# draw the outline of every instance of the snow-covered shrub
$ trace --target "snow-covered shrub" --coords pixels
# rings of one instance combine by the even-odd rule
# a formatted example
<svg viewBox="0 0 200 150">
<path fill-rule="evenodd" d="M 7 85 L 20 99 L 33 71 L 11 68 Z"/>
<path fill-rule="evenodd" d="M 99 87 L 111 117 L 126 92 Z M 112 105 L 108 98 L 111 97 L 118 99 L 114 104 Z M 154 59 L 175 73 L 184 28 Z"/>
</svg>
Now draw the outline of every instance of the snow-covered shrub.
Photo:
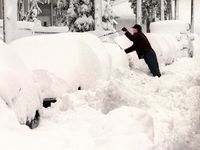
<svg viewBox="0 0 200 150">
<path fill-rule="evenodd" d="M 92 88 L 95 84 L 97 80 L 108 79 L 110 70 L 110 59 L 108 55 L 104 50 L 104 46 L 100 47 L 100 42 L 98 38 L 93 38 L 93 35 L 82 35 L 85 33 L 65 33 L 61 34 L 47 35 L 42 35 L 31 37 L 22 38 L 15 41 L 10 44 L 14 50 L 21 58 L 28 67 L 35 72 L 36 71 L 43 71 L 42 75 L 49 76 L 50 80 L 49 84 L 53 83 L 55 77 L 60 80 L 61 78 L 64 86 L 65 84 L 63 91 L 70 91 L 77 90 L 80 85 L 82 89 Z M 38 77 L 38 73 L 36 79 L 40 79 Z M 47 87 L 52 87 L 52 84 Z M 47 71 L 49 73 L 43 73 Z M 37 83 L 43 83 L 38 81 Z"/>
<path fill-rule="evenodd" d="M 8 106 L 10 108 L 16 113 L 18 119 L 21 124 L 25 124 L 28 120 L 30 122 L 35 116 L 36 110 L 40 110 L 41 104 L 39 93 L 36 85 L 34 84 L 31 71 L 29 71 L 23 63 L 17 56 L 13 51 L 13 49 L 11 49 L 1 41 L 0 42 L 1 47 L 0 50 L 0 75 L 1 73 L 0 80 L 0 96 L 1 98 Z"/>
</svg>

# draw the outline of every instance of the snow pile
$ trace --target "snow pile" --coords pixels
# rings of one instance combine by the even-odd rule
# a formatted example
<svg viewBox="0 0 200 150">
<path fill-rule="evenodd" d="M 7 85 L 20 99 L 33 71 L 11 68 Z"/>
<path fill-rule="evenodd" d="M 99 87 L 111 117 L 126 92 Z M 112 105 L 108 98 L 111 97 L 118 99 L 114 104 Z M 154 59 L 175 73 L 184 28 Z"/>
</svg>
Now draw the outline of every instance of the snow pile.
<svg viewBox="0 0 200 150">
<path fill-rule="evenodd" d="M 3 101 L 13 110 L 14 110 L 20 123 L 24 124 L 28 119 L 29 121 L 34 118 L 36 110 L 40 109 L 41 104 L 37 87 L 36 86 L 33 81 L 32 74 L 21 61 L 13 52 L 13 50 L 8 48 L 4 43 L 0 41 L 0 45 L 1 45 L 0 51 L 1 55 L 0 56 L 0 75 L 1 73 L 0 80 L 0 96 Z"/>
</svg>

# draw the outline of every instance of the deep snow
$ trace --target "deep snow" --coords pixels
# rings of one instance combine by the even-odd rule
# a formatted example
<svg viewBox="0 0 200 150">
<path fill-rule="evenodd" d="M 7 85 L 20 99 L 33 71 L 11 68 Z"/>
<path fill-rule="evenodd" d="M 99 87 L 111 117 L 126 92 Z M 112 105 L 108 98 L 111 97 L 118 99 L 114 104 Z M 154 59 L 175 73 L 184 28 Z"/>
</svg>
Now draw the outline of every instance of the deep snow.
<svg viewBox="0 0 200 150">
<path fill-rule="evenodd" d="M 41 116 L 41 121 L 39 127 L 34 130 L 30 130 L 27 126 L 19 125 L 18 119 L 13 110 L 8 107 L 2 99 L 0 99 L 0 148 L 4 150 L 20 150 L 24 149 L 37 150 L 42 150 L 44 149 L 53 150 L 57 149 L 62 150 L 142 150 L 199 150 L 200 132 L 199 134 L 200 114 L 199 110 L 200 104 L 200 70 L 199 66 L 200 60 L 200 53 L 199 38 L 197 34 L 193 42 L 195 52 L 193 58 L 176 54 L 178 53 L 181 54 L 180 47 L 176 47 L 177 53 L 172 52 L 174 44 L 179 42 L 170 35 L 152 34 L 148 35 L 158 55 L 162 74 L 162 78 L 152 77 L 144 62 L 137 59 L 135 53 L 127 55 L 114 43 L 107 42 L 101 43 L 97 37 L 83 33 L 84 39 L 78 34 L 68 36 L 65 34 L 52 36 L 48 35 L 21 39 L 10 44 L 10 48 L 16 52 L 25 64 L 15 64 L 17 56 L 9 60 L 13 66 L 23 67 L 25 74 L 29 73 L 29 69 L 33 71 L 33 79 L 38 86 L 42 97 L 58 96 L 58 101 L 50 108 L 40 110 Z M 133 64 L 131 69 L 128 68 L 128 59 L 131 58 Z M 78 82 L 83 84 L 83 90 L 77 90 Z M 174 62 L 166 66 L 166 61 L 173 59 Z M 10 92 L 16 86 L 9 86 L 12 89 L 5 92 Z M 6 79 L 4 83 L 1 87 L 7 86 Z M 86 77 L 79 80 L 80 75 Z M 1 44 L 1 49 L 7 45 Z M 107 51 L 102 52 L 103 47 Z M 24 93 L 27 97 L 30 94 Z M 120 40 L 125 39 L 120 36 Z M 91 76 L 91 71 L 94 76 Z"/>
<path fill-rule="evenodd" d="M 1 101 L 1 120 L 4 124 L 0 128 L 1 132 L 0 136 L 1 142 L 1 146 L 4 150 L 17 149 L 26 149 L 27 147 L 31 150 L 54 149 L 85 150 L 109 150 L 113 149 L 118 150 L 131 150 L 135 149 L 140 150 L 168 150 L 181 149 L 179 150 L 197 149 L 199 136 L 198 133 L 200 120 L 199 111 L 200 70 L 198 66 L 199 62 L 199 55 L 193 58 L 187 57 L 176 57 L 175 61 L 171 64 L 166 66 L 164 63 L 160 63 L 160 68 L 163 75 L 159 78 L 151 76 L 145 64 L 137 59 L 133 59 L 133 65 L 130 71 L 128 67 L 128 58 L 116 44 L 112 43 L 103 43 L 99 42 L 100 45 L 88 44 L 97 38 L 89 34 L 84 34 L 84 39 L 88 39 L 86 43 L 77 35 L 83 35 L 77 33 L 73 35 L 69 32 L 70 38 L 67 34 L 39 36 L 21 39 L 14 42 L 9 45 L 12 49 L 16 51 L 28 67 L 32 70 L 36 77 L 34 78 L 36 82 L 45 96 L 53 96 L 46 94 L 59 94 L 58 101 L 50 108 L 40 110 L 41 120 L 39 127 L 33 131 L 24 126 L 20 126 L 14 113 Z M 111 64 L 112 72 L 107 71 L 106 74 L 110 74 L 110 79 L 97 80 L 93 86 L 79 91 L 77 90 L 71 92 L 63 89 L 68 89 L 68 84 L 63 84 L 66 80 L 63 76 L 55 71 L 70 71 L 74 65 L 74 58 L 70 62 L 73 64 L 68 64 L 69 59 L 63 59 L 65 63 L 60 63 L 58 68 L 54 70 L 50 70 L 52 66 L 48 66 L 49 62 L 46 59 L 50 61 L 52 56 L 56 59 L 52 62 L 52 65 L 61 59 L 74 55 L 65 56 L 70 52 L 62 50 L 65 53 L 60 53 L 62 46 L 58 47 L 59 43 L 63 43 L 63 36 L 69 40 L 68 48 L 72 46 L 76 40 L 73 38 L 77 38 L 80 45 L 76 49 L 76 55 L 83 59 L 90 59 L 90 63 L 87 63 L 86 71 L 94 71 L 94 62 L 99 61 L 100 66 L 95 68 L 96 71 L 102 67 Z M 93 46 L 98 49 L 107 48 L 107 53 L 94 53 Z M 84 71 L 84 64 L 80 63 L 76 64 L 77 71 Z M 41 37 L 44 43 L 39 44 L 44 49 L 35 49 Z M 31 60 L 26 58 L 37 58 L 37 63 L 34 64 Z M 50 56 L 39 59 L 41 53 Z M 80 81 L 78 77 L 74 75 L 73 82 Z M 34 45 L 23 45 L 24 42 L 30 42 Z M 87 76 L 83 81 L 85 82 L 92 76 Z M 54 42 L 48 42 L 49 46 L 46 46 L 45 40 Z M 50 67 L 42 71 L 40 67 Z M 46 47 L 49 51 L 55 53 L 47 53 Z M 83 50 L 85 55 L 82 56 L 77 54 L 83 54 Z M 60 39 L 56 42 L 55 37 Z M 169 46 L 165 44 L 165 49 Z M 104 60 L 109 60 L 110 56 L 111 62 Z M 73 73 L 69 76 L 73 77 Z M 31 54 L 31 57 L 27 56 Z M 104 55 L 100 61 L 102 55 Z M 68 65 L 67 69 L 65 65 Z"/>
</svg>

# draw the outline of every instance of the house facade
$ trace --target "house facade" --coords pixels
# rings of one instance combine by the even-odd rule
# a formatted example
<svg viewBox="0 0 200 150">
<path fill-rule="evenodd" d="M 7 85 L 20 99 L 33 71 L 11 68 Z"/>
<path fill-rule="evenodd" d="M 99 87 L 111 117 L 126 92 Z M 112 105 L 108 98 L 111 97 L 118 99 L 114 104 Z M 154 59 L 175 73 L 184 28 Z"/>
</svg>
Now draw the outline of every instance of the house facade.
<svg viewBox="0 0 200 150">
<path fill-rule="evenodd" d="M 53 10 L 56 5 L 56 4 L 53 0 L 52 3 L 47 4 L 47 3 L 44 4 L 38 3 L 38 5 L 42 11 L 43 12 L 38 15 L 37 19 L 41 20 L 41 25 L 46 26 L 51 26 L 55 24 L 55 18 L 53 14 Z M 18 20 L 22 20 L 24 15 L 28 13 L 26 12 L 29 12 L 31 6 L 30 5 L 30 0 L 18 0 Z M 0 0 L 0 19 L 3 19 L 3 0 Z"/>
<path fill-rule="evenodd" d="M 54 10 L 56 6 L 55 4 L 51 3 L 47 4 L 49 3 L 42 4 L 40 3 L 38 4 L 39 8 L 43 11 L 37 16 L 37 19 L 41 21 L 41 25 L 44 26 L 52 26 L 56 24 L 56 20 L 55 17 L 56 19 L 55 15 Z"/>
<path fill-rule="evenodd" d="M 41 22 L 41 25 L 44 26 L 64 26 L 66 25 L 65 21 L 63 24 L 62 20 L 63 14 L 67 13 L 65 12 L 61 12 L 61 11 L 57 6 L 57 1 L 59 0 L 48 0 L 50 1 L 44 0 L 39 0 L 37 4 L 37 9 L 38 7 L 41 11 L 37 16 L 38 22 Z M 31 13 L 31 12 L 33 9 L 32 5 L 31 7 L 32 0 L 18 0 L 17 2 L 18 12 L 17 16 L 17 20 L 22 21 L 24 20 L 31 21 L 27 19 Z M 95 30 L 97 29 L 101 29 L 102 27 L 102 12 L 101 14 L 102 6 L 102 1 L 100 0 L 94 0 L 94 2 L 89 4 L 90 8 L 92 4 L 94 8 L 91 9 L 94 10 L 93 19 L 94 17 L 95 26 Z M 3 19 L 3 1 L 6 1 L 4 0 L 0 0 L 0 19 Z M 73 21 L 73 17 L 71 20 L 70 15 L 67 17 L 69 17 L 68 22 L 71 21 Z M 88 21 L 87 19 L 87 23 L 91 23 L 92 25 L 92 21 Z"/>
</svg>

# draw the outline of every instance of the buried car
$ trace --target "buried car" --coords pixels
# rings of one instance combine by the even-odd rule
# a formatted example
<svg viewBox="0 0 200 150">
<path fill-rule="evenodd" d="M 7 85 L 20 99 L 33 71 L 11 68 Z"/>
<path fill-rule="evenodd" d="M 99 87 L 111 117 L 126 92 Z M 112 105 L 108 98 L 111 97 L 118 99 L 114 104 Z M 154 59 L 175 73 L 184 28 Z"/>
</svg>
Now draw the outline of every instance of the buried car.
<svg viewBox="0 0 200 150">
<path fill-rule="evenodd" d="M 91 89 L 96 85 L 99 80 L 105 80 L 109 79 L 110 75 L 111 65 L 111 59 L 109 53 L 104 49 L 106 49 L 96 36 L 92 35 L 88 33 L 64 33 L 60 34 L 56 34 L 42 35 L 22 38 L 14 41 L 9 44 L 19 56 L 29 69 L 33 71 L 35 81 L 40 87 L 41 96 L 43 99 L 60 97 L 64 94 L 68 92 L 72 92 L 80 89 L 84 90 Z"/>
<path fill-rule="evenodd" d="M 189 23 L 183 21 L 177 20 L 167 20 L 163 21 L 151 22 L 150 27 L 151 33 L 156 34 L 162 34 L 163 36 L 170 35 L 170 36 L 175 38 L 178 45 L 178 47 L 179 51 L 178 56 L 186 56 L 193 57 L 193 50 L 192 41 L 194 40 L 194 36 L 191 34 L 190 29 L 191 28 Z M 167 37 L 166 38 L 167 40 Z"/>
<path fill-rule="evenodd" d="M 5 106 L 9 108 L 15 112 L 17 120 L 18 120 L 20 124 L 26 124 L 32 129 L 38 126 L 40 117 L 39 112 L 39 111 L 41 107 L 41 102 L 39 93 L 37 87 L 33 81 L 32 72 L 28 70 L 21 60 L 17 57 L 17 55 L 13 53 L 12 49 L 10 49 L 8 45 L 7 45 L 1 41 L 0 42 L 0 75 L 1 73 L 0 80 L 0 98 L 1 104 L 3 103 L 7 104 Z"/>
</svg>

